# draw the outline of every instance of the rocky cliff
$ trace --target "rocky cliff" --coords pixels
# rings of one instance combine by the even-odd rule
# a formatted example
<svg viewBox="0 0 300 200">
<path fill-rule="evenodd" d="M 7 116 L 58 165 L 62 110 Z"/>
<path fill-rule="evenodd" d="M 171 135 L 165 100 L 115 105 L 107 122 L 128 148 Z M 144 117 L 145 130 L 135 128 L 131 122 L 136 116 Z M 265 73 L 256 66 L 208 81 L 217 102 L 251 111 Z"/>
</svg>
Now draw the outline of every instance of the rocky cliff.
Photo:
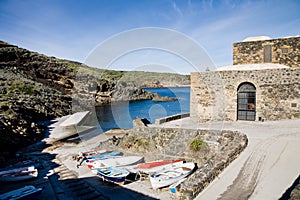
<svg viewBox="0 0 300 200">
<path fill-rule="evenodd" d="M 64 65 L 57 59 L 44 56 L 0 41 L 0 83 L 1 87 L 0 94 L 0 107 L 1 111 L 0 120 L 0 159 L 10 157 L 12 153 L 22 147 L 37 141 L 44 137 L 44 126 L 37 124 L 37 122 L 50 119 L 71 113 L 71 100 L 70 93 L 72 86 L 72 77 L 74 74 L 71 69 Z"/>
<path fill-rule="evenodd" d="M 43 55 L 0 41 L 0 107 L 1 111 L 0 118 L 0 160 L 11 155 L 17 149 L 39 140 L 44 137 L 44 127 L 37 122 L 39 122 L 70 114 L 73 111 L 85 110 L 92 106 L 108 104 L 114 101 L 125 101 L 149 99 L 161 99 L 158 95 L 150 93 L 142 89 L 141 86 L 146 86 L 142 80 L 151 80 L 140 77 L 148 77 L 140 71 L 137 76 L 132 72 L 128 73 L 109 70 L 103 70 L 89 67 L 77 62 L 59 59 Z M 184 82 L 180 82 L 181 77 L 179 75 L 178 84 L 184 84 L 188 82 L 188 77 L 181 78 Z M 140 76 L 139 80 L 131 78 Z M 157 83 L 157 79 L 152 81 Z M 168 82 L 168 78 L 164 79 Z"/>
</svg>

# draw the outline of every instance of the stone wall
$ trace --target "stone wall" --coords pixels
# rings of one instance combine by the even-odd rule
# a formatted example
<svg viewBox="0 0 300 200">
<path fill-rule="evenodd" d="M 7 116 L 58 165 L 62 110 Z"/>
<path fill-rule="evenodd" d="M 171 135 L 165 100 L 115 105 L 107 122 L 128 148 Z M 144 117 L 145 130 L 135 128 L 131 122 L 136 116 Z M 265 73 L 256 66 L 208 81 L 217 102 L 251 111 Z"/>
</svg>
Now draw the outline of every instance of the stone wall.
<svg viewBox="0 0 300 200">
<path fill-rule="evenodd" d="M 146 126 L 144 122 L 137 118 L 134 123 L 134 127 L 129 134 L 125 136 L 118 141 L 109 140 L 109 141 L 100 143 L 99 147 L 118 150 L 130 155 L 143 155 L 146 161 L 149 161 L 165 159 L 177 159 L 181 158 L 189 162 L 193 162 L 197 164 L 198 169 L 177 187 L 177 194 L 176 199 L 193 199 L 227 166 L 242 152 L 247 145 L 248 141 L 246 135 L 236 131 L 218 130 L 198 130 L 174 128 L 166 128 L 150 127 Z M 190 149 L 190 143 L 194 138 L 199 138 L 205 142 L 206 146 L 197 151 Z"/>
<path fill-rule="evenodd" d="M 159 118 L 155 120 L 155 124 L 157 125 L 168 122 L 175 120 L 181 119 L 183 118 L 190 117 L 190 113 L 180 113 L 182 114 L 177 114 L 161 118 Z"/>
<path fill-rule="evenodd" d="M 241 64 L 245 64 L 264 63 L 264 49 L 267 45 L 271 45 L 271 61 L 269 62 L 283 64 L 292 67 L 300 67 L 300 37 L 289 37 L 291 38 L 286 38 L 267 40 L 255 41 L 243 42 L 233 43 L 233 65 Z"/>
<path fill-rule="evenodd" d="M 237 120 L 237 90 L 239 85 L 245 82 L 249 82 L 255 85 L 256 89 L 256 120 L 260 119 L 269 120 L 276 120 L 300 118 L 300 68 L 288 68 L 284 69 L 247 70 L 243 71 L 214 71 L 191 74 L 191 109 L 190 111 L 191 119 L 196 122 L 217 121 L 233 121 Z"/>
</svg>

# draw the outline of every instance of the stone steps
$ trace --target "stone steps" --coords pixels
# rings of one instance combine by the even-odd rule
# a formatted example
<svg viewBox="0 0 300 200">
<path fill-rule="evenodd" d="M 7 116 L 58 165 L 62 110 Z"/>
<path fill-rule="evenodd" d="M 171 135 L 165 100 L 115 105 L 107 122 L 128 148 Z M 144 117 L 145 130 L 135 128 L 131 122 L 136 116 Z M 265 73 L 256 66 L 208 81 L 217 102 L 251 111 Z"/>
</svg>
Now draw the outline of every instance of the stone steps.
<svg viewBox="0 0 300 200">
<path fill-rule="evenodd" d="M 50 176 L 50 181 L 52 185 L 54 191 L 56 195 L 57 199 L 62 200 L 68 199 L 73 200 L 78 199 L 82 200 L 103 199 L 107 199 L 92 186 L 86 181 L 79 179 L 78 178 L 76 174 L 65 166 L 57 159 L 53 161 L 60 166 L 54 169 L 54 174 Z"/>
</svg>

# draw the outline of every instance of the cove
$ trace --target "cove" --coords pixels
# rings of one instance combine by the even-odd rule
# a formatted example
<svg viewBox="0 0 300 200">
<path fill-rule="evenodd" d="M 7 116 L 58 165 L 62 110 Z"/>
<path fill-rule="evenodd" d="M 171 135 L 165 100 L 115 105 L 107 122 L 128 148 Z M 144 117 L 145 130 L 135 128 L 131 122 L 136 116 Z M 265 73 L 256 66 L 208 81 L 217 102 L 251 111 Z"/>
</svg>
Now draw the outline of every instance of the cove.
<svg viewBox="0 0 300 200">
<path fill-rule="evenodd" d="M 151 100 L 135 101 L 121 102 L 117 102 L 110 105 L 100 106 L 96 107 L 96 113 L 100 127 L 105 131 L 116 128 L 132 128 L 132 121 L 137 118 L 144 118 L 148 119 L 151 123 L 155 123 L 155 119 L 164 117 L 176 114 L 185 113 L 190 111 L 190 87 L 184 87 L 180 88 L 145 88 L 143 89 L 151 92 L 156 93 L 162 96 L 176 97 L 179 98 L 179 101 L 162 102 L 154 102 Z"/>
</svg>

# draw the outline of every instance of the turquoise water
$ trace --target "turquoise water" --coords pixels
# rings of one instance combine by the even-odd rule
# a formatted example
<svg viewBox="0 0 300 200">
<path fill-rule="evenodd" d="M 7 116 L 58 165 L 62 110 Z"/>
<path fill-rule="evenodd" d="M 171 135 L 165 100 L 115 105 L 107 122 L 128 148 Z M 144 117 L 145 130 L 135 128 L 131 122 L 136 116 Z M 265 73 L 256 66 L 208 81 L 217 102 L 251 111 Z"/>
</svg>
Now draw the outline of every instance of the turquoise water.
<svg viewBox="0 0 300 200">
<path fill-rule="evenodd" d="M 176 97 L 180 99 L 179 101 L 167 102 L 153 102 L 150 100 L 138 101 L 124 102 L 120 102 L 105 106 L 97 107 L 96 108 L 97 115 L 99 123 L 101 127 L 104 131 L 115 128 L 132 128 L 132 121 L 137 118 L 144 118 L 148 119 L 152 123 L 154 123 L 155 119 L 181 113 L 189 112 L 190 108 L 190 90 L 189 86 L 184 88 L 145 88 L 145 90 L 155 93 L 157 93 L 163 96 Z"/>
</svg>

